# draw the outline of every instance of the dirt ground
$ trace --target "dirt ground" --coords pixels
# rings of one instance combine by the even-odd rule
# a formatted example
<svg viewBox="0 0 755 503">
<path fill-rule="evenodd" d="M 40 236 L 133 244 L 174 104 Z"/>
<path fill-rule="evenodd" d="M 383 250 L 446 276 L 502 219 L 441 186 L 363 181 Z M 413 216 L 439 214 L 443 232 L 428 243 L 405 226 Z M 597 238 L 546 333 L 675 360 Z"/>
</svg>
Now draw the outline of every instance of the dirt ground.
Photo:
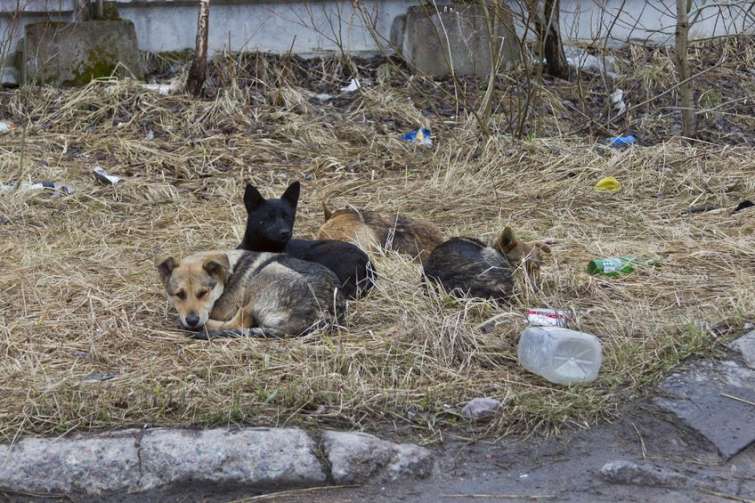
<svg viewBox="0 0 755 503">
<path fill-rule="evenodd" d="M 75 192 L 9 191 L 0 196 L 0 381 L 6 384 L 0 403 L 0 434 L 7 440 L 31 433 L 50 435 L 144 425 L 294 425 L 399 432 L 427 445 L 444 439 L 446 428 L 463 428 L 470 438 L 551 433 L 616 417 L 623 404 L 641 396 L 671 368 L 690 356 L 712 354 L 755 313 L 754 211 L 732 211 L 755 193 L 748 69 L 752 46 L 741 41 L 699 49 L 694 60 L 699 66 L 728 53 L 726 64 L 709 71 L 703 89 L 730 86 L 736 101 L 713 101 L 700 129 L 704 140 L 690 141 L 674 136 L 673 91 L 631 113 L 622 126 L 605 122 L 605 91 L 594 77 L 585 95 L 577 83 L 545 82 L 528 117 L 519 114 L 526 92 L 516 80 L 502 76 L 490 136 L 483 135 L 472 112 L 479 92 L 474 82 L 433 82 L 406 74 L 401 68 L 379 60 L 358 69 L 364 87 L 352 95 L 338 92 L 353 70 L 337 60 L 302 63 L 248 55 L 215 64 L 206 99 L 157 94 L 129 81 L 96 82 L 82 89 L 25 88 L 0 94 L 0 118 L 18 126 L 0 138 L 0 182 L 52 180 L 72 186 Z M 177 330 L 153 265 L 158 258 L 211 248 L 236 247 L 246 218 L 241 198 L 247 180 L 274 196 L 296 178 L 304 183 L 295 234 L 312 238 L 321 222 L 321 200 L 436 221 L 447 236 L 464 235 L 491 240 L 508 224 L 524 239 L 552 239 L 554 248 L 537 289 L 518 273 L 517 296 L 507 305 L 424 292 L 417 263 L 391 253 L 374 256 L 381 277 L 371 296 L 351 304 L 345 325 L 335 333 L 318 333 L 299 339 L 193 341 Z M 556 387 L 516 365 L 516 337 L 526 325 L 524 314 L 532 306 L 568 309 L 577 314 L 574 327 L 600 336 L 605 351 L 599 380 L 585 388 Z M 638 95 L 663 93 L 669 55 L 660 50 L 630 49 L 621 83 Z M 633 255 L 659 259 L 659 265 L 616 280 L 587 275 L 585 266 L 594 257 Z M 465 402 L 483 395 L 511 403 L 489 426 L 468 425 L 459 413 Z M 596 141 L 619 132 L 637 132 L 641 145 L 625 150 L 610 149 Z M 434 131 L 432 149 L 400 141 L 400 134 L 421 125 Z M 620 193 L 595 192 L 594 185 L 604 176 L 614 176 L 623 183 Z M 101 184 L 92 174 L 96 165 L 124 179 L 116 186 Z M 495 313 L 508 320 L 491 334 L 475 328 Z M 315 95 L 324 91 L 336 97 L 323 100 Z"/>
</svg>

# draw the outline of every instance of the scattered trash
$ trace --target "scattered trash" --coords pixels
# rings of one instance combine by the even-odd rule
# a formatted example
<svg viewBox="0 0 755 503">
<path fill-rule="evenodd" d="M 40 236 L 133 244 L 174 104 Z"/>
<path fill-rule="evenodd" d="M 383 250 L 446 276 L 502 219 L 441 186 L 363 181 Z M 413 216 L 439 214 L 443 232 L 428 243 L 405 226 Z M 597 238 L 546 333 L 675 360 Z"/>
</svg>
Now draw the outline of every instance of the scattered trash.
<svg viewBox="0 0 755 503">
<path fill-rule="evenodd" d="M 149 129 L 145 136 L 145 140 L 150 141 L 154 140 L 155 136 L 154 130 Z"/>
<path fill-rule="evenodd" d="M 147 89 L 145 90 L 156 92 L 161 95 L 168 95 L 173 94 L 180 90 L 181 86 L 181 81 L 178 79 L 172 79 L 169 83 L 165 84 L 155 83 L 146 84 L 141 84 L 142 88 Z"/>
<path fill-rule="evenodd" d="M 591 72 L 599 74 L 604 74 L 608 77 L 614 79 L 618 78 L 618 69 L 615 58 L 611 56 L 596 57 L 579 48 L 573 47 L 565 47 L 564 50 L 566 56 L 567 64 L 572 67 L 578 70 Z"/>
<path fill-rule="evenodd" d="M 333 100 L 335 97 L 329 94 L 321 93 L 322 94 L 317 94 L 313 97 L 319 102 L 324 103 Z"/>
<path fill-rule="evenodd" d="M 570 313 L 566 311 L 551 309 L 537 308 L 535 309 L 528 309 L 527 314 L 528 322 L 530 326 L 553 326 L 566 328 L 572 317 Z"/>
<path fill-rule="evenodd" d="M 463 407 L 462 412 L 465 418 L 475 421 L 486 419 L 488 419 L 493 416 L 498 409 L 502 406 L 502 402 L 498 400 L 490 398 L 476 398 L 471 400 Z"/>
<path fill-rule="evenodd" d="M 618 116 L 622 114 L 627 110 L 627 106 L 623 98 L 625 93 L 620 89 L 616 89 L 609 97 L 614 110 Z"/>
<path fill-rule="evenodd" d="M 431 133 L 429 129 L 425 128 L 419 128 L 419 129 L 408 132 L 402 135 L 401 138 L 402 140 L 418 144 L 424 146 L 432 147 L 432 142 Z"/>
<path fill-rule="evenodd" d="M 341 92 L 353 92 L 359 89 L 361 86 L 358 80 L 356 79 L 351 79 L 350 83 L 346 86 L 341 88 Z"/>
<path fill-rule="evenodd" d="M 57 195 L 70 195 L 74 193 L 74 189 L 72 187 L 55 182 L 47 181 L 41 181 L 39 182 L 21 182 L 20 184 L 12 183 L 0 183 L 0 193 L 24 192 L 40 190 L 47 190 L 52 191 Z"/>
<path fill-rule="evenodd" d="M 6 217 L 7 216 L 1 215 L 0 216 L 0 225 L 6 225 L 11 223 L 11 220 Z"/>
<path fill-rule="evenodd" d="M 635 136 L 631 135 L 624 136 L 618 136 L 609 138 L 608 143 L 610 147 L 616 148 L 620 148 L 629 146 L 634 144 L 637 140 Z"/>
<path fill-rule="evenodd" d="M 659 265 L 659 259 L 641 259 L 630 256 L 623 256 L 621 257 L 616 257 L 593 259 L 588 265 L 588 273 L 595 275 L 603 275 L 613 277 L 617 277 L 631 273 L 638 267 L 643 266 L 649 267 Z"/>
<path fill-rule="evenodd" d="M 119 183 L 123 178 L 117 176 L 108 174 L 103 168 L 98 165 L 94 169 L 95 178 L 99 181 L 106 184 L 115 185 Z"/>
<path fill-rule="evenodd" d="M 15 129 L 15 125 L 13 123 L 4 121 L 0 121 L 0 134 L 7 133 Z"/>
<path fill-rule="evenodd" d="M 635 270 L 636 258 L 629 256 L 622 256 L 624 257 L 601 258 L 591 260 L 588 265 L 588 273 L 595 275 L 604 275 L 613 277 L 617 277 L 621 275 L 630 274 Z"/>
<path fill-rule="evenodd" d="M 115 374 L 107 372 L 92 372 L 80 381 L 83 383 L 92 383 L 105 381 L 114 379 L 116 376 Z"/>
<path fill-rule="evenodd" d="M 594 190 L 600 192 L 610 192 L 614 193 L 621 190 L 621 184 L 616 178 L 612 177 L 604 177 L 595 184 Z"/>
<path fill-rule="evenodd" d="M 543 377 L 549 381 L 558 384 L 570 384 L 591 382 L 597 378 L 602 362 L 602 347 L 598 338 L 593 335 L 560 327 L 552 327 L 529 327 L 523 331 L 520 337 L 518 347 L 518 356 L 519 364 L 527 370 Z"/>
<path fill-rule="evenodd" d="M 743 200 L 745 201 L 740 202 L 735 208 L 732 213 L 735 213 L 742 210 L 753 207 L 755 205 L 752 201 L 748 200 Z"/>
</svg>

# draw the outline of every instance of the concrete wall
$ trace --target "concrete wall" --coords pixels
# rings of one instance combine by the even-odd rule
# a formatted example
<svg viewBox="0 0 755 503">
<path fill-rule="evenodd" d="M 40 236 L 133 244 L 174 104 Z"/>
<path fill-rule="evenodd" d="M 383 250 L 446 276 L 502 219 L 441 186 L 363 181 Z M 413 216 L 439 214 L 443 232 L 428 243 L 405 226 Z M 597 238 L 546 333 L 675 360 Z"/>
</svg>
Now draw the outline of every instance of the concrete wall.
<svg viewBox="0 0 755 503">
<path fill-rule="evenodd" d="M 326 51 L 337 51 L 342 46 L 355 53 L 372 52 L 379 50 L 367 26 L 372 25 L 383 38 L 388 39 L 394 17 L 404 13 L 408 5 L 416 3 L 402 0 L 383 0 L 364 3 L 370 20 L 367 24 L 359 12 L 354 9 L 350 1 L 318 1 L 306 2 L 290 0 L 285 1 L 215 2 L 211 5 L 209 34 L 209 46 L 211 51 L 231 50 L 266 51 L 277 53 L 292 52 L 302 54 L 314 54 Z M 125 4 L 119 8 L 122 17 L 130 19 L 135 23 L 142 50 L 163 51 L 195 47 L 196 5 L 178 5 L 169 7 L 135 3 Z"/>
<path fill-rule="evenodd" d="M 631 40 L 667 45 L 673 44 L 674 37 L 676 0 L 561 0 L 561 27 L 563 36 L 573 39 L 590 40 L 609 38 L 609 44 L 616 46 Z M 728 0 L 694 0 L 690 38 L 699 39 L 744 33 L 755 34 L 755 11 L 748 13 L 752 1 Z"/>
<path fill-rule="evenodd" d="M 212 0 L 210 17 L 210 51 L 217 52 L 225 49 L 267 51 L 281 53 L 289 51 L 305 55 L 338 50 L 340 44 L 353 53 L 376 52 L 379 48 L 366 26 L 373 25 L 380 37 L 389 40 L 392 21 L 405 12 L 408 6 L 420 3 L 415 0 L 363 0 L 362 4 L 369 11 L 370 23 L 365 23 L 360 14 L 353 9 L 351 0 Z M 605 37 L 616 14 L 620 14 L 610 33 L 610 42 L 619 43 L 631 39 L 666 43 L 673 39 L 675 0 L 561 0 L 562 33 L 570 39 L 592 39 Z M 197 2 L 176 0 L 118 0 L 121 16 L 134 21 L 141 50 L 168 51 L 194 48 Z M 15 23 L 13 17 L 17 0 L 0 0 L 0 57 L 10 55 L 23 34 L 23 25 L 50 17 L 54 19 L 67 19 L 70 14 L 73 0 L 18 0 L 25 11 Z M 692 37 L 699 38 L 744 32 L 753 33 L 754 16 L 746 13 L 747 2 L 734 0 L 716 1 L 696 0 L 696 5 L 704 8 L 691 30 Z M 723 18 L 718 15 L 717 4 L 726 5 Z M 515 14 L 518 10 L 515 1 L 511 0 Z"/>
<path fill-rule="evenodd" d="M 353 8 L 350 0 L 315 0 L 311 1 L 293 0 L 212 0 L 210 13 L 209 48 L 212 53 L 227 49 L 284 53 L 290 51 L 304 55 L 338 50 L 342 46 L 354 53 L 374 53 L 380 49 L 371 35 L 369 27 L 373 27 L 379 38 L 384 38 L 386 44 L 390 37 L 391 24 L 396 17 L 405 13 L 408 6 L 417 4 L 418 0 L 376 0 L 363 2 L 369 21 L 365 21 L 361 13 Z M 134 22 L 141 49 L 154 52 L 180 50 L 195 47 L 197 1 L 118 1 L 120 16 Z M 20 0 L 25 7 L 19 23 L 13 23 L 12 14 L 16 3 L 12 0 L 0 0 L 0 41 L 9 41 L 7 52 L 12 51 L 23 34 L 23 25 L 45 19 L 48 11 L 53 19 L 65 19 L 71 14 L 72 0 Z"/>
</svg>

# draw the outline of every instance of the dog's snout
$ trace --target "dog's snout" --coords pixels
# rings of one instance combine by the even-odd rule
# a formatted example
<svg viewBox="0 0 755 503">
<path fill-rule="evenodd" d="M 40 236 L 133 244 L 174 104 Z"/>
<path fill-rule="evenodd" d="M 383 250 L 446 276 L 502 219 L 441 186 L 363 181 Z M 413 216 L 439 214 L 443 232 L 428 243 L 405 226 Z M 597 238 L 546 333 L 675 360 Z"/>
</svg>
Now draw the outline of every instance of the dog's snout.
<svg viewBox="0 0 755 503">
<path fill-rule="evenodd" d="M 200 319 L 198 315 L 194 313 L 191 313 L 187 315 L 185 319 L 186 323 L 189 328 L 195 328 L 199 325 Z"/>
<path fill-rule="evenodd" d="M 279 236 L 280 240 L 288 240 L 291 236 L 291 231 L 287 229 L 282 229 L 284 230 L 279 231 Z"/>
</svg>

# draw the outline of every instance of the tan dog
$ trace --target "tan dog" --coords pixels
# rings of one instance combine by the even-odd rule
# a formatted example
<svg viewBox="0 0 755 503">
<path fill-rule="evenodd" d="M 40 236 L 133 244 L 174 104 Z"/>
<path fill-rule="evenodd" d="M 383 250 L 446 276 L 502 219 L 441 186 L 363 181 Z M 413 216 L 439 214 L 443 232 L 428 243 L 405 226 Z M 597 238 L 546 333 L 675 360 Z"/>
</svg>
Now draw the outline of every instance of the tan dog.
<svg viewBox="0 0 755 503">
<path fill-rule="evenodd" d="M 495 242 L 493 248 L 506 256 L 510 264 L 514 267 L 522 267 L 530 279 L 537 281 L 540 275 L 540 270 L 545 260 L 545 255 L 552 253 L 550 248 L 545 242 L 524 242 L 517 239 L 510 227 L 506 227 Z"/>
<path fill-rule="evenodd" d="M 336 319 L 342 311 L 343 303 L 338 287 L 340 283 L 334 273 L 322 265 L 295 259 L 288 255 L 231 250 L 205 252 L 192 255 L 179 262 L 171 257 L 160 263 L 158 269 L 170 300 L 177 311 L 180 324 L 189 330 L 203 330 L 207 337 L 214 335 L 245 335 L 281 337 L 302 335 L 320 324 Z"/>
<path fill-rule="evenodd" d="M 334 211 L 329 210 L 324 201 L 323 208 L 325 221 L 321 226 L 318 233 L 318 239 L 328 239 L 351 242 L 367 252 L 375 252 L 381 249 L 391 250 L 417 258 L 422 262 L 427 259 L 435 247 L 443 241 L 442 233 L 435 225 L 429 222 L 413 219 L 400 215 L 389 217 L 369 210 L 345 208 Z"/>
</svg>

